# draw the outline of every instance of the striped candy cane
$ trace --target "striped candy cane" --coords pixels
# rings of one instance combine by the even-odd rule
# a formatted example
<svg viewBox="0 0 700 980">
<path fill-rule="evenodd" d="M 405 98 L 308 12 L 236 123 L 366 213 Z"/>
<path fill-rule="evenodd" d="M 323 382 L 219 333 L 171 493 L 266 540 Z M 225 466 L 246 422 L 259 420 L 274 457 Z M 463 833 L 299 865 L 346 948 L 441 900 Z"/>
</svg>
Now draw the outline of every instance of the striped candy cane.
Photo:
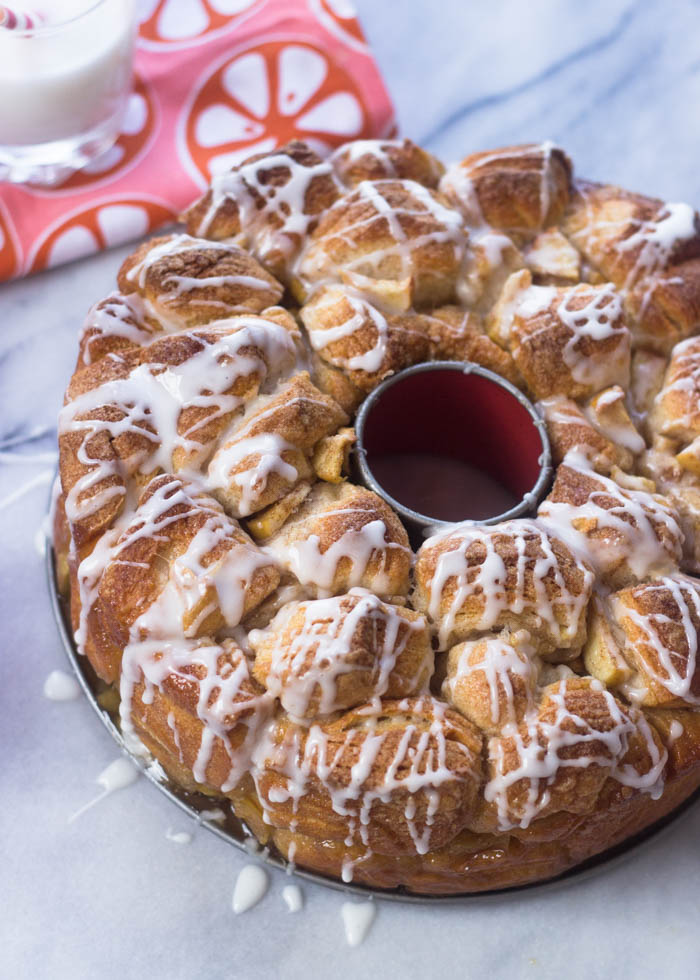
<svg viewBox="0 0 700 980">
<path fill-rule="evenodd" d="M 9 30 L 16 30 L 20 31 L 29 30 L 38 26 L 42 20 L 41 16 L 33 12 L 23 12 L 17 13 L 9 8 L 0 5 L 0 27 Z"/>
</svg>

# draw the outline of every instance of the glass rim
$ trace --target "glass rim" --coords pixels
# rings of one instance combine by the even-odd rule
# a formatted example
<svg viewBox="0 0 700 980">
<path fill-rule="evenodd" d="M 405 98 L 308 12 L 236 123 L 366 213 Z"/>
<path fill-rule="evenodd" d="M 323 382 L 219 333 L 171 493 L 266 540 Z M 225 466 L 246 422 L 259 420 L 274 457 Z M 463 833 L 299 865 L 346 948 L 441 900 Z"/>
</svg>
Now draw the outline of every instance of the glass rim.
<svg viewBox="0 0 700 980">
<path fill-rule="evenodd" d="M 93 0 L 85 9 L 63 20 L 57 22 L 47 23 L 40 23 L 35 26 L 18 30 L 16 29 L 10 29 L 4 30 L 0 28 L 0 36 L 5 35 L 9 37 L 24 38 L 43 36 L 59 32 L 68 27 L 78 22 L 90 14 L 98 8 L 108 2 L 108 0 Z M 9 9 L 12 9 L 10 5 L 7 5 Z"/>
</svg>

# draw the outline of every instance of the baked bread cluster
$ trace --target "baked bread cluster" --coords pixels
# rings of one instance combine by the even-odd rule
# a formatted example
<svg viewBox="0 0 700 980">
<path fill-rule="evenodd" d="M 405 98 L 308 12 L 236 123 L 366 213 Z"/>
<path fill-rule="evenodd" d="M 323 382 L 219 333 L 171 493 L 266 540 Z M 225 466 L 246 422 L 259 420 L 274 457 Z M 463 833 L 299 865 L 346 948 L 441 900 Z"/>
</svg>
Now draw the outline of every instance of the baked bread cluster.
<svg viewBox="0 0 700 980">
<path fill-rule="evenodd" d="M 122 731 L 154 756 L 174 783 L 225 802 L 259 840 L 305 868 L 375 886 L 441 894 L 486 890 L 549 878 L 635 834 L 676 807 L 700 784 L 700 335 L 700 220 L 693 209 L 575 178 L 567 154 L 549 143 L 475 153 L 449 168 L 408 140 L 349 142 L 324 160 L 298 141 L 222 173 L 183 216 L 184 230 L 145 242 L 122 264 L 115 292 L 89 310 L 59 424 L 60 486 L 55 542 L 60 584 L 69 595 L 76 643 L 102 682 L 118 694 Z M 385 501 L 348 478 L 355 410 L 380 380 L 409 365 L 433 359 L 477 362 L 514 382 L 536 403 L 547 424 L 557 470 L 550 493 L 530 517 L 489 526 L 472 523 L 450 526 L 412 551 L 405 527 Z"/>
</svg>

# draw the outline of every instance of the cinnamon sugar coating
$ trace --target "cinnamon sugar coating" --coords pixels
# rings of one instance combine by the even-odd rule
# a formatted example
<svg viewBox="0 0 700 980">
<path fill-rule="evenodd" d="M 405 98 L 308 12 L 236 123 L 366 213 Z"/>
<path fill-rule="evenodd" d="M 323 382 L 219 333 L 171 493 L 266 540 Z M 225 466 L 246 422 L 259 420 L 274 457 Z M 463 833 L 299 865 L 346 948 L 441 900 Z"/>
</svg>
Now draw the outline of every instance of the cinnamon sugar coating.
<svg viewBox="0 0 700 980">
<path fill-rule="evenodd" d="M 160 322 L 168 329 L 178 329 L 197 326 L 235 314 L 261 312 L 279 301 L 283 293 L 283 286 L 245 251 L 231 244 L 215 243 L 185 235 L 172 235 L 145 243 L 124 261 L 117 278 L 120 289 L 128 296 L 134 293 L 141 297 L 147 318 Z"/>
<path fill-rule="evenodd" d="M 312 489 L 299 508 L 288 519 L 278 532 L 266 541 L 267 550 L 314 595 L 338 594 L 357 586 L 369 589 L 382 597 L 404 595 L 408 592 L 412 555 L 405 529 L 387 503 L 372 491 L 348 483 L 330 484 L 319 482 Z"/>
<path fill-rule="evenodd" d="M 185 212 L 183 218 L 190 233 L 218 241 L 234 240 L 248 250 L 276 275 L 286 280 L 306 234 L 314 228 L 320 217 L 338 198 L 341 190 L 334 176 L 332 167 L 303 142 L 294 141 L 273 151 L 252 156 L 229 172 L 214 177 L 209 190 Z"/>
<path fill-rule="evenodd" d="M 700 785 L 699 677 L 700 567 L 700 225 L 694 208 L 579 180 L 565 152 L 548 143 L 473 153 L 449 168 L 409 140 L 362 140 L 342 146 L 325 159 L 300 141 L 254 156 L 219 176 L 185 214 L 186 230 L 145 242 L 122 264 L 116 290 L 89 310 L 59 424 L 61 494 L 55 519 L 58 580 L 69 592 L 76 643 L 119 704 L 121 730 L 142 743 L 180 787 L 222 800 L 260 840 L 303 867 L 377 886 L 439 895 L 484 890 L 550 878 L 635 834 L 672 810 Z M 556 472 L 549 495 L 531 516 L 495 525 L 460 524 L 425 539 L 415 556 L 401 520 L 378 495 L 353 483 L 354 414 L 366 394 L 401 368 L 433 359 L 478 362 L 536 398 L 550 435 Z"/>
<path fill-rule="evenodd" d="M 466 523 L 428 539 L 418 552 L 415 573 L 416 590 L 412 600 L 416 608 L 427 613 L 436 625 L 439 642 L 442 649 L 476 634 L 505 626 L 532 631 L 543 653 L 580 648 L 585 636 L 585 612 L 594 579 L 591 569 L 575 557 L 563 541 L 532 520 L 515 520 L 488 527 Z"/>
<path fill-rule="evenodd" d="M 527 235 L 557 223 L 562 217 L 569 198 L 571 163 L 561 149 L 550 144 L 539 145 L 531 144 L 472 154 L 450 168 L 440 184 L 443 192 L 460 206 L 474 223 L 481 221 L 493 227 L 511 233 Z"/>
<path fill-rule="evenodd" d="M 364 180 L 374 181 L 395 178 L 413 180 L 435 190 L 445 168 L 439 160 L 410 140 L 358 140 L 347 143 L 338 148 L 329 158 L 339 180 L 345 185 L 354 186 Z"/>
<path fill-rule="evenodd" d="M 449 302 L 455 297 L 466 250 L 467 233 L 459 213 L 448 206 L 444 198 L 422 185 L 410 180 L 364 181 L 341 198 L 324 214 L 312 235 L 299 263 L 299 276 L 311 287 L 314 283 L 338 279 L 373 293 L 383 282 L 408 284 L 408 301 L 418 307 L 433 306 Z"/>
<path fill-rule="evenodd" d="M 274 729 L 256 786 L 273 826 L 295 826 L 300 833 L 357 843 L 379 854 L 399 855 L 424 852 L 447 843 L 470 821 L 481 776 L 481 737 L 478 730 L 454 711 L 428 697 L 382 702 L 379 710 L 360 707 L 309 729 L 285 720 Z"/>
<path fill-rule="evenodd" d="M 384 603 L 367 590 L 353 589 L 349 593 L 333 598 L 286 604 L 266 629 L 250 634 L 249 641 L 255 653 L 254 677 L 279 699 L 283 707 L 294 717 L 309 719 L 354 707 L 374 697 L 398 698 L 419 693 L 424 690 L 433 671 L 433 656 L 428 625 L 424 617 L 409 609 Z"/>
</svg>

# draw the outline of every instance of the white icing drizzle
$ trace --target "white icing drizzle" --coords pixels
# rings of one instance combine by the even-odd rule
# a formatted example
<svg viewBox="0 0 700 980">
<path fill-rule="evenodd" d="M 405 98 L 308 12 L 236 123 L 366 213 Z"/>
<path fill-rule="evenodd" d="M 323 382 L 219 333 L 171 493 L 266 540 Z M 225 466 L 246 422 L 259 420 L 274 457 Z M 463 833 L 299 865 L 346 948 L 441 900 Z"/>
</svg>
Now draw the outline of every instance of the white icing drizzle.
<svg viewBox="0 0 700 980">
<path fill-rule="evenodd" d="M 446 680 L 444 687 L 452 703 L 458 703 L 458 690 L 461 682 L 475 674 L 482 674 L 488 686 L 492 724 L 517 722 L 519 716 L 513 682 L 517 677 L 531 696 L 537 677 L 537 668 L 531 658 L 535 650 L 528 645 L 529 633 L 524 630 L 507 640 L 499 636 L 465 642 L 462 647 L 456 669 Z M 502 699 L 505 703 L 505 712 L 501 706 Z"/>
<path fill-rule="evenodd" d="M 225 823 L 226 815 L 222 809 L 218 808 L 206 809 L 199 812 L 199 821 L 206 823 L 208 822 L 221 824 Z"/>
<path fill-rule="evenodd" d="M 654 399 L 654 405 L 660 407 L 663 414 L 663 405 L 669 395 L 680 394 L 683 398 L 674 398 L 670 412 L 671 416 L 667 423 L 661 416 L 662 430 L 673 429 L 681 426 L 694 432 L 700 432 L 700 337 L 691 337 L 679 343 L 674 347 L 663 387 Z M 678 413 L 681 406 L 680 401 L 685 411 Z"/>
<path fill-rule="evenodd" d="M 640 653 L 644 663 L 643 672 L 654 679 L 660 686 L 676 697 L 691 705 L 700 705 L 700 697 L 692 693 L 698 662 L 698 632 L 694 622 L 700 622 L 700 582 L 687 576 L 673 575 L 636 587 L 632 596 L 649 598 L 653 606 L 655 599 L 663 606 L 670 596 L 679 615 L 670 619 L 666 612 L 651 612 L 644 614 L 632 605 L 613 598 L 613 606 L 619 617 L 628 619 L 641 631 L 643 638 Z M 682 629 L 685 639 L 671 648 L 663 641 L 660 629 L 672 622 Z M 625 693 L 634 701 L 636 691 L 634 685 L 624 687 Z M 651 658 L 644 653 L 644 645 L 649 646 L 655 655 Z M 653 659 L 658 657 L 658 669 Z M 634 641 L 635 648 L 639 641 Z"/>
<path fill-rule="evenodd" d="M 565 501 L 554 501 L 548 498 L 539 507 L 538 520 L 559 535 L 576 554 L 583 558 L 599 572 L 625 561 L 636 578 L 641 579 L 657 571 L 662 571 L 680 560 L 683 535 L 674 510 L 662 496 L 635 489 L 624 489 L 612 479 L 591 471 L 589 461 L 580 454 L 569 454 L 563 464 L 583 478 L 595 481 L 596 487 L 581 506 L 576 506 Z M 589 525 L 609 532 L 598 538 L 592 537 L 588 532 Z M 666 529 L 670 541 L 665 543 L 656 527 Z M 578 530 L 577 523 L 583 524 L 586 530 Z"/>
<path fill-rule="evenodd" d="M 79 338 L 79 344 L 82 349 L 82 360 L 85 365 L 93 363 L 93 345 L 106 337 L 118 337 L 138 346 L 144 345 L 152 341 L 154 331 L 160 328 L 147 328 L 143 323 L 146 312 L 146 307 L 141 297 L 135 294 L 125 295 L 115 291 L 103 300 L 95 304 L 88 313 Z"/>
<path fill-rule="evenodd" d="M 229 488 L 232 484 L 239 489 L 240 500 L 227 500 L 228 508 L 238 516 L 248 516 L 260 508 L 260 499 L 267 488 L 270 475 L 275 474 L 292 487 L 299 479 L 299 473 L 293 464 L 284 458 L 285 452 L 299 453 L 304 451 L 281 433 L 285 428 L 285 415 L 295 406 L 301 414 L 306 406 L 317 405 L 328 413 L 328 405 L 319 399 L 304 394 L 290 395 L 266 408 L 261 400 L 255 402 L 252 413 L 236 428 L 232 439 L 225 443 L 214 455 L 208 469 L 208 486 L 214 490 Z"/>
<path fill-rule="evenodd" d="M 367 215 L 328 233 L 328 239 L 340 238 L 354 251 L 356 247 L 353 236 L 365 234 L 368 227 L 380 221 L 386 222 L 388 234 L 392 241 L 390 245 L 377 247 L 370 251 L 358 250 L 357 254 L 343 260 L 343 270 L 350 273 L 371 270 L 374 277 L 384 278 L 379 265 L 390 256 L 398 259 L 399 271 L 391 279 L 407 279 L 415 274 L 415 253 L 431 243 L 448 243 L 452 246 L 455 263 L 460 264 L 465 255 L 466 235 L 461 214 L 443 204 L 429 189 L 414 181 L 408 180 L 370 181 L 360 181 L 350 194 L 339 199 L 329 211 L 338 210 L 343 212 L 365 200 L 371 207 Z M 310 242 L 311 250 L 305 257 L 302 253 L 299 267 L 302 274 L 316 280 L 329 261 L 329 255 L 314 253 L 322 239 Z M 428 229 L 412 237 L 405 231 L 402 218 L 414 223 L 421 220 L 428 223 Z M 386 197 L 399 184 L 406 193 L 405 203 L 401 206 L 391 205 Z"/>
<path fill-rule="evenodd" d="M 620 320 L 622 313 L 622 298 L 611 283 L 607 283 L 599 287 L 574 287 L 572 291 L 566 292 L 562 301 L 557 308 L 557 315 L 571 332 L 571 337 L 563 348 L 562 355 L 575 381 L 586 384 L 599 385 L 611 376 L 616 377 L 624 374 L 629 361 L 630 335 L 628 329 Z M 611 353 L 606 350 L 602 361 L 594 354 L 585 355 L 578 349 L 584 337 L 598 343 L 613 338 L 618 338 L 617 348 Z M 592 296 L 581 309 L 573 309 L 569 306 L 570 300 L 582 292 L 593 292 Z"/>
<path fill-rule="evenodd" d="M 79 809 L 69 818 L 68 823 L 72 823 L 89 809 L 102 800 L 113 793 L 130 786 L 139 778 L 140 772 L 128 759 L 122 756 L 111 763 L 97 777 L 98 784 L 104 788 L 99 795 Z"/>
<path fill-rule="evenodd" d="M 321 540 L 318 534 L 311 534 L 296 540 L 285 540 L 284 536 L 266 546 L 263 550 L 274 556 L 298 578 L 302 585 L 315 585 L 320 592 L 330 594 L 334 591 L 334 581 L 341 559 L 349 559 L 351 566 L 348 576 L 348 589 L 361 585 L 371 560 L 381 559 L 381 566 L 373 572 L 371 586 L 374 591 L 380 594 L 387 594 L 391 586 L 388 564 L 392 550 L 409 551 L 404 545 L 386 540 L 387 530 L 384 520 L 376 519 L 364 524 L 361 528 L 348 530 L 321 552 Z M 337 519 L 343 514 L 352 511 L 337 509 L 316 515 L 317 519 Z"/>
<path fill-rule="evenodd" d="M 243 244 L 248 244 L 256 254 L 262 257 L 278 249 L 288 260 L 297 249 L 299 239 L 306 234 L 317 215 L 307 214 L 305 208 L 307 194 L 313 180 L 335 180 L 332 167 L 327 160 L 308 166 L 299 163 L 283 152 L 266 155 L 262 160 L 245 163 L 230 172 L 213 176 L 210 187 L 210 201 L 197 229 L 199 235 L 205 236 L 209 233 L 221 207 L 229 200 L 236 203 L 241 231 L 239 236 Z M 286 170 L 290 176 L 281 187 L 261 180 L 264 174 L 278 168 Z"/>
<path fill-rule="evenodd" d="M 505 724 L 500 737 L 490 739 L 489 755 L 494 771 L 484 790 L 485 800 L 496 804 L 501 829 L 527 828 L 548 805 L 551 798 L 550 788 L 561 768 L 585 769 L 592 765 L 600 766 L 613 778 L 622 784 L 650 794 L 656 800 L 663 790 L 663 772 L 667 759 L 667 752 L 656 745 L 651 729 L 644 716 L 624 707 L 597 681 L 591 681 L 591 689 L 604 700 L 606 712 L 612 724 L 608 730 L 593 727 L 587 719 L 571 712 L 566 705 L 567 681 L 562 679 L 555 690 L 550 690 L 548 700 L 556 708 L 554 720 L 546 721 L 532 708 L 521 725 Z M 642 736 L 647 748 L 650 766 L 646 772 L 640 773 L 634 766 L 623 762 L 632 736 Z M 528 785 L 526 797 L 514 810 L 509 793 L 510 789 L 522 780 Z M 508 770 L 504 746 L 505 740 L 517 751 L 518 764 Z M 562 749 L 579 748 L 590 744 L 590 750 L 564 759 L 559 754 Z"/>
<path fill-rule="evenodd" d="M 636 429 L 629 416 L 626 405 L 626 396 L 622 386 L 614 385 L 609 389 L 596 396 L 593 404 L 589 405 L 587 411 L 590 420 L 602 435 L 636 455 L 643 451 L 646 447 L 645 441 Z M 622 418 L 618 420 L 608 417 L 608 412 L 616 410 L 615 405 L 619 408 Z"/>
<path fill-rule="evenodd" d="M 472 164 L 472 177 L 463 163 L 454 163 L 448 167 L 440 183 L 440 190 L 458 202 L 468 225 L 481 226 L 486 224 L 481 209 L 473 178 L 478 178 L 480 171 L 495 162 L 502 161 L 507 164 L 510 160 L 525 157 L 541 157 L 539 190 L 540 224 L 545 224 L 549 212 L 554 186 L 553 172 L 551 165 L 552 151 L 558 147 L 552 142 L 548 140 L 538 145 L 526 145 L 479 155 L 479 159 Z"/>
<path fill-rule="evenodd" d="M 363 942 L 367 935 L 376 915 L 376 907 L 374 901 L 364 902 L 344 902 L 341 908 L 341 913 L 345 931 L 346 940 L 349 946 L 354 947 L 358 946 Z"/>
<path fill-rule="evenodd" d="M 248 664 L 243 654 L 221 665 L 222 646 L 212 642 L 195 643 L 182 640 L 160 641 L 150 639 L 128 643 L 123 654 L 120 681 L 120 720 L 123 731 L 133 730 L 132 707 L 135 686 L 140 682 L 145 686 L 140 700 L 146 705 L 152 703 L 156 689 L 161 690 L 167 677 L 185 683 L 193 681 L 192 667 L 198 667 L 196 715 L 202 724 L 200 748 L 192 769 L 195 780 L 203 785 L 207 782 L 207 772 L 216 739 L 220 740 L 230 759 L 229 773 L 221 788 L 225 793 L 236 785 L 246 770 L 261 727 L 272 712 L 272 699 L 266 694 L 256 694 L 245 689 L 249 681 Z M 233 745 L 230 734 L 233 727 L 244 726 L 244 739 Z M 136 622 L 131 635 L 139 629 Z"/>
<path fill-rule="evenodd" d="M 140 539 L 167 540 L 167 529 L 171 524 L 184 521 L 188 516 L 205 515 L 205 522 L 192 537 L 184 551 L 171 560 L 167 582 L 158 597 L 132 625 L 132 638 L 169 638 L 183 635 L 183 619 L 196 608 L 211 589 L 216 597 L 216 605 L 205 605 L 185 632 L 184 636 L 195 636 L 202 621 L 218 606 L 227 626 L 236 626 L 242 618 L 248 589 L 256 571 L 271 564 L 270 558 L 254 545 L 213 498 L 199 495 L 199 487 L 176 480 L 161 479 L 160 484 L 133 514 L 123 516 L 98 540 L 94 549 L 79 565 L 77 575 L 81 609 L 79 623 L 74 635 L 80 652 L 84 652 L 88 614 L 97 597 L 101 576 L 109 563 L 124 561 L 119 556 Z M 213 562 L 209 557 L 219 545 L 231 542 L 224 555 Z"/>
<path fill-rule="evenodd" d="M 684 734 L 684 726 L 678 720 L 674 719 L 671 723 L 669 730 L 668 741 L 669 748 Z"/>
<path fill-rule="evenodd" d="M 76 700 L 80 695 L 81 691 L 80 686 L 75 677 L 60 670 L 55 670 L 50 672 L 45 681 L 43 689 L 44 696 L 50 700 L 62 702 L 63 701 Z"/>
<path fill-rule="evenodd" d="M 472 524 L 447 529 L 428 539 L 420 549 L 423 553 L 447 539 L 456 543 L 456 547 L 442 552 L 439 556 L 429 586 L 428 612 L 432 620 L 439 624 L 438 635 L 441 650 L 448 646 L 459 616 L 467 602 L 475 597 L 481 602 L 481 611 L 470 624 L 469 632 L 489 630 L 497 624 L 503 613 L 508 612 L 518 615 L 532 607 L 557 645 L 565 646 L 577 633 L 592 587 L 593 575 L 586 566 L 581 566 L 582 580 L 580 593 L 574 595 L 567 586 L 552 547 L 552 534 L 538 522 L 530 520 L 515 520 L 488 527 Z M 515 570 L 515 584 L 511 591 L 506 588 L 507 569 L 500 551 L 498 538 L 511 538 L 518 555 Z M 471 564 L 466 553 L 476 545 L 485 549 L 485 555 L 478 565 Z M 452 579 L 455 593 L 445 609 L 444 591 Z M 526 598 L 526 590 L 530 583 L 535 592 L 534 602 Z M 528 544 L 534 542 L 535 557 L 528 557 L 526 551 Z"/>
<path fill-rule="evenodd" d="M 614 244 L 617 252 L 622 253 L 639 249 L 639 252 L 625 282 L 625 288 L 630 288 L 639 277 L 652 276 L 666 267 L 673 250 L 678 243 L 693 238 L 697 234 L 695 223 L 695 211 L 690 205 L 683 203 L 666 203 L 651 220 L 632 219 L 633 230 L 631 234 Z M 625 227 L 629 222 L 629 218 L 624 223 Z"/>
<path fill-rule="evenodd" d="M 251 772 L 258 788 L 261 774 L 272 766 L 284 780 L 269 789 L 268 797 L 271 805 L 291 802 L 294 814 L 308 790 L 309 780 L 317 780 L 327 792 L 333 811 L 346 819 L 348 827 L 347 847 L 357 840 L 365 847 L 365 858 L 371 854 L 369 832 L 373 804 L 387 801 L 394 794 L 405 792 L 408 798 L 403 816 L 417 854 L 426 854 L 429 850 L 433 824 L 440 800 L 439 788 L 446 783 L 454 783 L 473 777 L 474 757 L 469 747 L 455 740 L 450 744 L 463 755 L 467 775 L 456 771 L 447 764 L 446 705 L 426 696 L 418 700 L 416 710 L 430 710 L 430 725 L 422 729 L 410 716 L 412 702 L 408 698 L 398 703 L 399 710 L 407 711 L 398 745 L 378 780 L 375 764 L 385 752 L 388 733 L 377 728 L 377 707 L 370 704 L 365 711 L 365 726 L 348 728 L 339 746 L 333 751 L 322 727 L 316 723 L 307 728 L 293 728 L 286 736 L 283 744 L 275 744 L 274 723 L 268 731 L 268 739 L 260 741 L 255 750 Z M 358 749 L 357 760 L 349 770 L 349 778 L 338 772 L 344 755 Z M 417 799 L 428 801 L 422 822 L 417 819 Z M 343 880 L 350 880 L 351 870 L 344 868 Z M 269 805 L 259 788 L 259 795 L 264 808 Z"/>
<path fill-rule="evenodd" d="M 272 384 L 283 372 L 292 370 L 296 362 L 296 353 L 291 335 L 283 327 L 258 317 L 237 317 L 178 335 L 195 343 L 198 351 L 179 364 L 169 364 L 163 360 L 140 363 L 124 377 L 114 379 L 85 392 L 64 406 L 59 417 L 59 433 L 82 432 L 84 437 L 76 458 L 87 470 L 66 495 L 66 513 L 71 523 L 86 518 L 100 510 L 112 498 L 127 493 L 121 477 L 125 463 L 114 459 L 98 459 L 90 454 L 89 445 L 95 434 L 105 433 L 113 440 L 125 433 L 132 433 L 148 440 L 150 446 L 127 462 L 131 472 L 139 468 L 146 473 L 158 467 L 166 471 L 172 468 L 174 450 L 184 451 L 194 464 L 205 456 L 206 447 L 198 438 L 198 431 L 216 419 L 232 414 L 244 404 L 246 398 L 233 392 L 237 380 L 255 373 Z M 205 416 L 181 433 L 179 423 L 182 411 L 193 406 L 209 409 Z M 97 419 L 91 416 L 106 406 L 118 409 L 118 419 Z M 116 474 L 121 478 L 118 484 L 107 481 Z"/>
<path fill-rule="evenodd" d="M 366 156 L 372 157 L 379 161 L 385 172 L 386 177 L 397 177 L 396 169 L 390 155 L 387 151 L 391 149 L 402 150 L 404 141 L 398 140 L 358 139 L 344 144 L 337 148 L 328 159 L 332 165 L 341 164 L 341 170 L 344 163 L 354 163 Z"/>
<path fill-rule="evenodd" d="M 231 304 L 226 293 L 222 296 L 216 292 L 234 287 L 270 294 L 273 299 L 279 299 L 282 293 L 282 287 L 269 280 L 247 273 L 214 274 L 194 276 L 169 272 L 158 282 L 155 300 L 156 310 L 150 297 L 143 299 L 141 309 L 156 316 L 159 321 L 172 329 L 185 325 L 175 308 L 183 294 L 187 294 L 187 304 L 190 310 L 198 306 L 220 307 L 223 313 L 232 310 Z M 155 285 L 147 280 L 149 272 L 163 260 L 175 256 L 191 253 L 196 254 L 206 250 L 220 253 L 222 257 L 238 255 L 244 260 L 249 260 L 248 255 L 233 244 L 226 242 L 214 242 L 179 233 L 154 246 L 127 273 L 126 278 L 143 292 Z M 199 297 L 195 294 L 199 290 L 207 290 L 207 294 Z"/>
<path fill-rule="evenodd" d="M 342 290 L 330 289 L 322 292 L 314 301 L 314 316 L 303 316 L 310 343 L 313 349 L 324 354 L 324 359 L 335 366 L 354 371 L 362 371 L 371 374 L 380 371 L 386 359 L 388 338 L 388 324 L 385 316 L 371 304 L 364 299 L 360 293 L 345 286 Z M 354 354 L 348 357 L 336 352 L 327 351 L 328 347 L 367 328 L 374 337 L 374 343 L 361 353 Z M 322 315 L 327 307 L 337 307 L 341 298 L 350 308 L 351 314 L 347 319 L 332 326 L 315 325 L 317 313 Z"/>
<path fill-rule="evenodd" d="M 246 693 L 249 671 L 244 654 L 221 666 L 222 646 L 210 641 L 196 641 L 185 638 L 195 634 L 206 617 L 217 607 L 228 626 L 236 626 L 243 614 L 246 596 L 256 570 L 270 565 L 270 560 L 246 538 L 212 498 L 193 498 L 191 488 L 165 479 L 133 516 L 131 525 L 119 536 L 119 525 L 101 537 L 93 551 L 78 567 L 78 580 L 81 598 L 81 615 L 76 637 L 80 651 L 84 652 L 87 616 L 98 594 L 100 578 L 108 562 L 119 562 L 121 553 L 141 538 L 163 539 L 169 525 L 194 514 L 207 517 L 184 551 L 170 562 L 168 579 L 159 595 L 132 624 L 129 642 L 123 652 L 120 679 L 120 718 L 123 732 L 133 732 L 132 707 L 135 686 L 141 681 L 145 686 L 141 702 L 151 704 L 156 689 L 161 690 L 167 677 L 179 677 L 183 683 L 193 682 L 192 667 L 197 666 L 197 715 L 203 725 L 200 750 L 192 770 L 197 781 L 204 784 L 215 741 L 218 737 L 229 755 L 231 766 L 223 791 L 234 786 L 245 769 L 260 725 L 271 713 L 271 697 Z M 216 598 L 205 604 L 186 631 L 182 619 L 202 602 L 211 590 Z M 231 743 L 230 730 L 241 721 L 245 726 L 244 739 L 234 748 Z M 213 550 L 227 541 L 233 542 L 221 558 L 206 562 Z M 168 719 L 179 752 L 180 748 L 174 721 Z"/>
<path fill-rule="evenodd" d="M 299 474 L 295 466 L 285 460 L 283 453 L 296 450 L 293 445 L 274 431 L 238 440 L 217 453 L 208 470 L 209 482 L 212 489 L 225 488 L 232 483 L 238 487 L 241 495 L 235 509 L 239 516 L 247 516 L 259 509 L 259 501 L 268 484 L 271 475 L 276 474 L 291 485 L 296 484 Z"/>
<path fill-rule="evenodd" d="M 611 283 L 607 283 L 600 286 L 582 285 L 566 288 L 532 285 L 520 291 L 503 313 L 504 321 L 503 327 L 510 335 L 510 324 L 515 316 L 527 320 L 549 311 L 539 328 L 520 333 L 516 338 L 515 351 L 520 344 L 531 341 L 539 334 L 553 330 L 555 316 L 571 334 L 561 350 L 562 357 L 574 380 L 598 389 L 618 380 L 626 380 L 629 372 L 630 334 L 622 319 L 622 298 Z M 613 350 L 592 350 L 584 354 L 580 349 L 582 341 L 587 339 L 598 344 L 610 339 L 618 340 Z M 573 301 L 582 296 L 586 298 L 584 305 L 577 309 Z"/>
<path fill-rule="evenodd" d="M 337 684 L 340 677 L 352 671 L 370 671 L 373 675 L 373 693 L 377 699 L 387 691 L 391 674 L 413 632 L 425 629 L 425 619 L 409 620 L 366 589 L 354 588 L 346 595 L 284 606 L 265 631 L 252 631 L 248 640 L 255 649 L 270 635 L 278 639 L 272 650 L 270 669 L 265 681 L 268 693 L 279 699 L 290 716 L 301 719 L 306 715 L 312 698 L 316 693 L 319 699 L 318 714 L 327 715 L 337 710 Z M 362 629 L 371 633 L 371 655 L 376 659 L 373 670 L 363 658 L 360 663 L 354 663 L 352 657 L 356 632 Z M 290 634 L 283 629 L 291 616 L 302 612 L 304 617 L 301 627 Z"/>
<path fill-rule="evenodd" d="M 232 902 L 232 907 L 235 914 L 241 914 L 247 911 L 259 903 L 267 891 L 269 884 L 269 878 L 267 873 L 259 864 L 251 864 L 243 867 L 239 873 L 235 885 Z"/>
</svg>

